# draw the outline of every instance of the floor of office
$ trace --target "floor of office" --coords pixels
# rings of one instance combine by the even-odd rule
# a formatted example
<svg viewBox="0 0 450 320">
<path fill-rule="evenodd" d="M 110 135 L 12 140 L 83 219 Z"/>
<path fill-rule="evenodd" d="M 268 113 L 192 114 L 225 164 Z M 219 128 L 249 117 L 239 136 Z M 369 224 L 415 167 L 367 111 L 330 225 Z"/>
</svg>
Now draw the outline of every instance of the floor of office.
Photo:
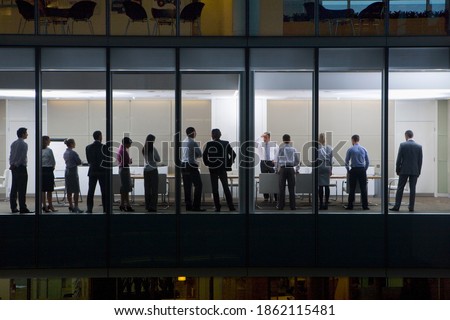
<svg viewBox="0 0 450 320">
<path fill-rule="evenodd" d="M 408 211 L 408 196 L 403 198 L 402 205 L 399 212 L 394 212 L 390 211 L 390 214 L 450 214 L 450 197 L 438 197 L 420 196 L 416 197 L 415 211 L 412 213 Z M 290 210 L 289 205 L 289 200 L 287 197 L 284 210 L 278 210 L 276 201 L 264 201 L 262 195 L 256 201 L 255 214 L 308 214 L 312 213 L 312 205 L 308 195 L 296 195 L 296 210 Z M 343 202 L 340 194 L 337 198 L 332 194 L 329 203 L 328 210 L 319 210 L 319 214 L 377 214 L 381 213 L 381 199 L 378 197 L 369 197 L 369 206 L 370 210 L 362 210 L 361 204 L 358 196 L 353 210 L 349 211 L 344 208 L 348 197 L 344 194 Z M 132 204 L 135 212 L 120 212 L 117 198 L 113 205 L 113 214 L 175 214 L 175 202 L 171 200 L 167 203 L 159 202 L 157 213 L 148 213 L 145 208 L 143 197 L 137 196 Z M 186 211 L 183 203 L 181 207 L 181 212 L 191 214 L 216 214 L 214 205 L 211 197 L 207 196 L 201 205 L 207 211 L 201 212 Z M 64 202 L 58 203 L 55 201 L 54 206 L 59 212 L 45 213 L 42 214 L 58 214 L 75 215 L 69 211 L 68 204 Z M 0 201 L 0 215 L 11 215 L 9 204 L 9 200 Z M 103 210 L 100 204 L 100 197 L 95 197 L 93 214 L 103 214 Z M 230 213 L 224 200 L 222 199 L 222 206 L 220 214 L 238 214 L 239 210 Z M 29 196 L 27 199 L 28 208 L 34 211 L 35 198 Z M 84 199 L 79 204 L 80 209 L 86 211 L 86 204 Z M 392 208 L 392 203 L 388 206 Z M 390 201 L 393 201 L 392 196 Z"/>
</svg>

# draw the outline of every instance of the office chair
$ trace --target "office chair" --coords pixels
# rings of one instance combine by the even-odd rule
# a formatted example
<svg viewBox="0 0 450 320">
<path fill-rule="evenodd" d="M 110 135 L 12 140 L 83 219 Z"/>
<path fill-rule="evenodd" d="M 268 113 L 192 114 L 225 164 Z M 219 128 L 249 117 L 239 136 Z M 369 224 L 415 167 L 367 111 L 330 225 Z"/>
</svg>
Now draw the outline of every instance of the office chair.
<svg viewBox="0 0 450 320">
<path fill-rule="evenodd" d="M 201 2 L 194 2 L 185 6 L 182 10 L 180 14 L 180 21 L 184 23 L 187 22 L 191 23 L 191 35 L 201 35 L 201 15 L 203 8 L 205 4 Z"/>
<path fill-rule="evenodd" d="M 26 23 L 30 21 L 34 21 L 35 20 L 34 11 L 34 5 L 26 1 L 22 0 L 16 0 L 17 7 L 19 12 L 22 17 L 19 23 L 18 33 L 23 33 L 25 28 Z M 23 20 L 23 25 L 22 23 Z"/>
<path fill-rule="evenodd" d="M 135 2 L 127 0 L 127 1 L 123 2 L 123 6 L 125 11 L 125 13 L 129 19 L 126 27 L 125 34 L 126 35 L 131 22 L 132 23 L 137 22 L 142 22 L 147 24 L 147 32 L 149 36 L 150 34 L 149 19 L 145 9 L 139 4 Z"/>
<path fill-rule="evenodd" d="M 80 1 L 75 3 L 69 10 L 69 17 L 72 21 L 72 28 L 71 32 L 73 35 L 74 27 L 74 22 L 84 22 L 88 23 L 89 29 L 92 35 L 94 31 L 92 23 L 91 18 L 92 17 L 97 3 L 93 1 L 83 0 L 85 1 Z"/>
<path fill-rule="evenodd" d="M 176 14 L 176 10 L 174 9 L 162 9 L 152 8 L 151 10 L 153 18 L 155 19 L 155 22 L 153 32 L 154 35 L 160 35 L 160 26 L 170 26 L 171 28 L 171 35 L 174 35 L 174 30 Z"/>
<path fill-rule="evenodd" d="M 375 2 L 369 5 L 358 14 L 358 32 L 361 36 L 361 32 L 364 22 L 366 22 L 366 26 L 370 27 L 371 23 L 375 28 L 377 35 L 378 33 L 378 29 L 379 21 L 383 19 L 384 12 L 385 8 L 385 3 L 383 2 Z"/>
</svg>

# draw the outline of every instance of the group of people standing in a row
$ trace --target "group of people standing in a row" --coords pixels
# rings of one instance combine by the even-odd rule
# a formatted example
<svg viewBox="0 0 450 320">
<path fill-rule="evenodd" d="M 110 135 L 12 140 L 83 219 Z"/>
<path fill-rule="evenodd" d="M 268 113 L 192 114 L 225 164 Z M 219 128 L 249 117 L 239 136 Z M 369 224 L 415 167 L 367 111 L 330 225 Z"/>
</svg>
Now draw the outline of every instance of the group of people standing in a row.
<svg viewBox="0 0 450 320">
<path fill-rule="evenodd" d="M 107 182 L 109 171 L 109 163 L 107 146 L 103 142 L 102 131 L 94 131 L 93 136 L 94 141 L 86 147 L 86 157 L 89 168 L 88 173 L 89 181 L 86 213 L 93 213 L 95 190 L 98 182 L 100 186 L 103 212 L 109 212 L 111 208 L 106 198 L 110 188 Z M 25 140 L 28 136 L 27 129 L 22 127 L 17 130 L 17 139 L 11 145 L 10 160 L 10 169 L 12 173 L 12 179 L 10 197 L 10 206 L 12 213 L 31 213 L 26 204 L 26 194 L 28 178 L 27 167 L 27 158 L 28 146 Z M 147 211 L 152 212 L 156 211 L 158 190 L 158 179 L 157 162 L 161 161 L 158 152 L 154 147 L 155 135 L 149 134 L 146 139 L 146 143 L 142 149 L 145 161 L 144 174 L 145 199 Z M 80 192 L 80 188 L 78 172 L 78 166 L 82 164 L 82 160 L 75 150 L 76 144 L 74 139 L 66 139 L 64 142 L 67 148 L 63 155 L 66 166 L 65 171 L 65 188 L 67 199 L 69 203 L 69 211 L 75 213 L 82 213 L 78 205 Z M 56 164 L 55 158 L 52 150 L 49 146 L 51 141 L 49 136 L 42 136 L 42 212 L 58 212 L 53 205 L 53 193 L 55 185 L 54 171 Z M 121 201 L 119 207 L 120 211 L 134 211 L 130 204 L 129 196 L 132 186 L 129 167 L 132 162 L 128 150 L 132 142 L 130 138 L 124 137 L 117 153 L 117 160 L 119 167 Z"/>
<path fill-rule="evenodd" d="M 285 202 L 285 187 L 288 183 L 290 209 L 295 210 L 295 170 L 299 165 L 299 153 L 291 144 L 289 135 L 283 135 L 283 144 L 279 147 L 276 143 L 271 141 L 270 132 L 265 132 L 261 137 L 258 148 L 259 152 L 261 173 L 279 173 L 279 194 L 274 194 L 274 200 L 278 202 L 277 209 L 283 210 Z M 408 180 L 410 185 L 409 211 L 414 212 L 416 187 L 417 179 L 421 172 L 422 162 L 422 147 L 413 140 L 414 133 L 408 129 L 405 133 L 405 142 L 401 143 L 398 152 L 396 163 L 396 172 L 399 177 L 399 182 L 397 188 L 395 204 L 390 210 L 399 211 L 405 186 Z M 359 144 L 360 136 L 355 134 L 351 138 L 352 146 L 346 151 L 345 164 L 347 171 L 349 193 L 348 202 L 344 209 L 353 211 L 355 199 L 356 187 L 358 183 L 361 191 L 361 201 L 363 210 L 370 210 L 368 202 L 367 185 L 367 170 L 369 166 L 369 158 L 367 150 Z M 325 134 L 320 132 L 318 142 L 318 154 L 317 158 L 319 210 L 328 210 L 330 190 L 330 178 L 332 174 L 333 148 L 325 143 Z M 269 194 L 264 194 L 265 201 L 269 200 Z"/>
<path fill-rule="evenodd" d="M 227 172 L 232 170 L 236 154 L 228 141 L 221 139 L 221 132 L 218 128 L 211 131 L 212 140 L 206 143 L 203 153 L 196 139 L 196 129 L 189 126 L 186 130 L 186 138 L 182 141 L 181 158 L 181 170 L 183 181 L 185 206 L 187 211 L 206 211 L 201 207 L 202 185 L 198 159 L 202 158 L 205 165 L 209 168 L 215 211 L 221 212 L 218 181 L 221 182 L 229 211 L 236 211 L 229 187 Z M 289 205 L 291 210 L 296 210 L 295 193 L 295 174 L 300 165 L 300 155 L 292 144 L 290 134 L 283 135 L 281 145 L 272 142 L 270 132 L 265 132 L 258 141 L 261 173 L 279 173 L 279 191 L 274 196 L 278 210 L 283 210 L 285 205 L 285 189 L 287 183 L 289 194 Z M 406 142 L 400 143 L 396 164 L 396 173 L 400 176 L 394 207 L 389 210 L 399 211 L 404 188 L 409 179 L 410 189 L 409 211 L 414 212 L 415 188 L 422 164 L 422 147 L 413 140 L 413 132 L 408 129 L 405 133 Z M 100 186 L 103 210 L 108 213 L 110 209 L 106 196 L 109 191 L 107 183 L 109 172 L 109 163 L 107 146 L 103 144 L 101 131 L 95 131 L 93 135 L 94 141 L 86 147 L 86 156 L 89 167 L 89 182 L 86 213 L 92 213 L 97 182 Z M 10 196 L 10 206 L 13 213 L 31 213 L 26 204 L 27 175 L 27 158 L 28 144 L 24 141 L 28 136 L 27 129 L 22 127 L 17 130 L 17 139 L 11 144 L 10 161 L 10 169 L 12 173 L 12 182 Z M 367 177 L 366 172 L 369 166 L 369 159 L 367 150 L 359 144 L 359 136 L 354 134 L 351 138 L 352 146 L 346 151 L 345 164 L 348 173 L 349 192 L 348 203 L 345 209 L 352 210 L 355 199 L 356 184 L 360 185 L 362 209 L 369 210 L 367 194 Z M 144 172 L 145 207 L 148 212 L 156 212 L 158 196 L 158 164 L 161 160 L 158 151 L 154 146 L 155 136 L 149 133 L 142 149 L 145 163 Z M 64 141 L 67 147 L 63 156 L 66 165 L 65 176 L 65 188 L 70 212 L 82 213 L 78 206 L 80 190 L 78 171 L 77 167 L 83 163 L 75 149 L 76 144 L 73 138 Z M 318 182 L 319 210 L 327 210 L 330 192 L 330 177 L 332 173 L 333 149 L 325 143 L 325 134 L 320 132 L 317 164 L 319 177 Z M 42 136 L 42 212 L 56 212 L 52 202 L 52 195 L 55 183 L 54 170 L 56 163 L 50 144 L 50 136 Z M 128 151 L 132 143 L 130 137 L 124 137 L 116 155 L 119 168 L 121 198 L 119 207 L 120 211 L 133 212 L 134 210 L 130 204 L 129 195 L 133 188 L 130 172 L 131 159 Z M 265 201 L 269 200 L 269 194 L 264 194 Z M 19 199 L 19 210 L 17 205 Z"/>
</svg>

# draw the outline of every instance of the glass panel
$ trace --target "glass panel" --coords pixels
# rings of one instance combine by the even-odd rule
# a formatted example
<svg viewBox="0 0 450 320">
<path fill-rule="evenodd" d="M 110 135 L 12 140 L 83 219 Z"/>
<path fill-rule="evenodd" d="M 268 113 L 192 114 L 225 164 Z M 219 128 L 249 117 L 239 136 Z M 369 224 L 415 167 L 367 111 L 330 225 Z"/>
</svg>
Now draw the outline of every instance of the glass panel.
<svg viewBox="0 0 450 320">
<path fill-rule="evenodd" d="M 130 198 L 130 204 L 136 212 L 175 212 L 175 186 L 174 182 L 175 164 L 173 157 L 173 138 L 175 134 L 175 51 L 170 49 L 117 48 L 111 51 L 111 69 L 116 72 L 113 75 L 113 131 L 115 151 L 117 153 L 124 137 L 128 137 L 133 141 L 128 151 L 129 155 L 132 160 L 130 164 L 130 176 L 134 186 L 131 192 L 121 192 L 121 177 L 128 175 L 127 170 L 120 169 L 117 162 L 113 170 L 113 192 L 115 196 L 114 211 L 124 211 L 128 204 L 123 202 Z M 144 157 L 143 148 L 149 135 L 153 135 L 155 139 L 153 146 L 159 156 L 159 161 L 152 162 L 151 153 Z M 158 190 L 153 189 L 158 181 Z M 122 156 L 115 156 L 117 161 Z M 119 170 L 123 172 L 119 177 Z"/>
<path fill-rule="evenodd" d="M 449 153 L 448 149 L 449 133 L 449 119 L 450 82 L 449 53 L 448 49 L 440 50 L 423 48 L 419 50 L 411 49 L 408 54 L 406 49 L 401 50 L 393 49 L 389 52 L 393 62 L 402 62 L 390 66 L 389 89 L 389 184 L 388 184 L 391 208 L 406 212 L 410 209 L 416 212 L 448 212 L 449 203 Z M 403 158 L 403 150 L 413 149 L 414 143 L 405 141 L 410 137 L 406 130 L 411 130 L 413 134 L 413 140 L 422 146 L 422 160 L 420 169 L 420 150 L 416 151 Z M 403 198 L 400 197 L 405 178 L 409 179 L 403 190 Z M 413 197 L 414 187 L 414 182 L 418 176 L 417 183 L 415 187 L 415 202 Z M 430 63 L 430 56 L 434 56 L 436 60 Z"/>
<path fill-rule="evenodd" d="M 104 73 L 97 70 L 105 70 L 104 50 L 98 49 L 44 49 L 42 53 L 42 90 L 43 103 L 42 108 L 43 120 L 42 133 L 50 137 L 51 146 L 56 163 L 54 170 L 55 186 L 53 193 L 49 198 L 56 210 L 67 212 L 92 211 L 96 213 L 108 211 L 106 200 L 102 200 L 101 194 L 106 197 L 106 178 L 108 174 L 107 166 L 99 165 L 100 169 L 93 169 L 94 174 L 87 177 L 89 161 L 92 168 L 96 167 L 93 155 L 88 161 L 86 147 L 96 140 L 106 143 L 106 78 Z M 100 158 L 108 162 L 106 150 Z M 98 179 L 102 187 L 96 189 L 96 179 Z M 100 130 L 101 135 L 93 133 Z M 91 181 L 93 186 L 88 188 Z"/>
<path fill-rule="evenodd" d="M 9 49 L 0 49 L 0 55 L 6 58 L 0 64 L 0 110 L 2 122 L 0 126 L 0 138 L 3 146 L 0 158 L 0 198 L 11 201 L 1 202 L 0 213 L 8 213 L 16 210 L 35 211 L 35 185 L 36 169 L 35 165 L 36 151 L 36 137 L 34 75 L 34 51 L 29 49 Z M 18 139 L 17 131 L 21 127 L 26 128 L 27 135 L 26 139 Z M 21 152 L 20 145 L 29 147 L 27 152 Z M 12 199 L 10 192 L 15 193 Z M 15 165 L 11 171 L 11 164 Z"/>
<path fill-rule="evenodd" d="M 271 1 L 269 0 L 250 0 L 250 35 L 255 36 L 307 36 L 314 35 L 314 21 L 313 17 L 308 16 L 302 1 L 286 0 Z"/>
<path fill-rule="evenodd" d="M 319 175 L 319 209 L 327 210 L 320 213 L 331 212 L 341 212 L 346 209 L 361 211 L 367 209 L 366 213 L 380 213 L 382 209 L 381 188 L 381 167 L 382 119 L 381 90 L 382 76 L 380 71 L 367 71 L 373 69 L 381 69 L 382 50 L 358 49 L 352 51 L 336 49 L 325 49 L 320 51 L 319 99 L 319 148 L 318 153 L 320 164 L 318 171 Z M 346 55 L 345 62 L 338 67 L 335 63 L 342 55 Z M 375 58 L 366 60 L 360 57 L 368 57 Z M 347 175 L 346 163 L 350 170 Z M 330 58 L 334 55 L 334 61 Z M 366 189 L 367 197 L 364 196 Z M 333 70 L 343 70 L 339 72 Z"/>
<path fill-rule="evenodd" d="M 175 78 L 174 74 L 160 73 L 118 73 L 113 75 L 113 134 L 117 165 L 113 170 L 113 194 L 115 195 L 114 210 L 128 212 L 175 212 L 174 193 L 174 167 L 172 143 L 175 132 L 174 128 L 175 120 Z M 132 142 L 128 149 L 121 151 L 125 137 L 131 138 Z M 125 155 L 127 152 L 131 161 L 127 170 Z M 133 187 L 129 186 L 130 179 Z"/>
<path fill-rule="evenodd" d="M 272 144 L 283 145 L 282 139 L 284 134 L 289 134 L 299 156 L 301 163 L 295 186 L 296 202 L 297 212 L 312 212 L 311 197 L 312 183 L 311 174 L 311 164 L 308 150 L 312 131 L 312 75 L 311 71 L 314 67 L 313 50 L 309 49 L 285 49 L 281 50 L 265 49 L 253 49 L 250 54 L 251 68 L 254 73 L 254 136 L 257 143 L 255 151 L 255 199 L 257 212 L 272 212 L 277 209 L 279 188 L 278 175 L 269 174 L 277 167 L 272 161 L 278 157 L 276 149 L 270 148 L 269 155 L 265 154 L 264 147 L 269 132 Z M 263 191 L 267 188 L 273 188 L 274 192 Z M 285 209 L 289 209 L 290 205 L 287 199 Z M 303 181 L 297 179 L 306 177 L 310 179 Z M 286 198 L 288 199 L 289 191 L 286 187 Z M 270 179 L 265 182 L 261 179 Z"/>
<path fill-rule="evenodd" d="M 389 23 L 390 27 L 389 34 L 402 36 L 407 35 L 447 35 L 449 28 L 447 14 L 448 16 L 449 3 L 448 1 L 434 0 L 412 0 L 408 1 L 392 0 L 389 5 L 390 10 L 389 15 Z"/>
<path fill-rule="evenodd" d="M 0 7 L 0 34 L 34 34 L 34 6 L 32 1 L 30 2 L 20 1 L 17 3 L 14 1 L 2 1 Z"/>
<path fill-rule="evenodd" d="M 223 208 L 233 209 L 236 205 L 236 198 L 239 194 L 239 142 L 240 85 L 241 81 L 241 75 L 238 71 L 244 70 L 244 51 L 239 49 L 182 49 L 180 57 L 180 62 L 182 74 L 182 116 L 181 139 L 185 144 L 180 153 L 183 177 L 184 197 L 183 201 L 188 209 L 194 209 L 205 208 L 209 211 L 220 210 L 220 201 L 223 195 L 228 201 L 223 201 Z M 195 142 L 199 144 L 199 151 L 204 149 L 205 145 L 212 140 L 213 133 L 211 129 L 220 129 L 220 141 L 228 141 L 230 146 L 229 148 L 225 142 L 220 147 L 212 145 L 210 156 L 199 158 L 198 152 L 196 160 L 193 154 L 189 157 L 186 143 L 190 140 L 187 136 L 191 130 L 187 128 L 194 128 L 196 133 Z M 218 189 L 220 197 L 216 199 L 216 209 L 212 197 L 212 188 L 216 180 L 211 178 L 211 172 L 217 178 L 217 171 L 225 186 L 223 189 L 220 183 Z M 191 191 L 201 188 L 189 188 L 193 185 L 198 186 L 203 184 L 202 193 L 190 197 Z M 237 155 L 233 164 L 229 157 L 223 158 L 223 153 L 233 155 L 232 148 Z M 214 148 L 220 148 L 221 154 L 214 154 Z M 214 170 L 217 162 L 221 163 L 218 170 Z M 218 136 L 214 134 L 216 141 Z M 191 152 L 196 152 L 191 148 Z"/>
<path fill-rule="evenodd" d="M 255 139 L 257 143 L 256 155 L 257 163 L 255 168 L 256 184 L 255 199 L 257 212 L 268 212 L 276 210 L 290 209 L 296 212 L 312 212 L 312 206 L 311 197 L 313 184 L 310 151 L 312 116 L 312 72 L 258 72 L 254 74 L 255 84 Z"/>
</svg>

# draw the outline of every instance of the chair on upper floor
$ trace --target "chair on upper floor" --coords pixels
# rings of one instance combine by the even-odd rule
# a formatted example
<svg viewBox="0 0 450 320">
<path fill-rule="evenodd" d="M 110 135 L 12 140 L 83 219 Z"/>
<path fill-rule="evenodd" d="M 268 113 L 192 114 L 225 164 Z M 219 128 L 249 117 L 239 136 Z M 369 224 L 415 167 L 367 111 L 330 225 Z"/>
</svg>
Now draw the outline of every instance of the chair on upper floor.
<svg viewBox="0 0 450 320">
<path fill-rule="evenodd" d="M 17 7 L 20 14 L 22 18 L 19 22 L 18 33 L 23 33 L 25 28 L 26 23 L 32 21 L 34 22 L 35 18 L 35 12 L 34 5 L 26 1 L 22 0 L 16 0 Z"/>
<path fill-rule="evenodd" d="M 129 19 L 125 30 L 125 35 L 127 35 L 128 29 L 131 23 L 139 22 L 144 23 L 146 23 L 147 27 L 147 31 L 148 35 L 150 35 L 150 31 L 149 20 L 147 13 L 143 6 L 135 2 L 131 1 L 126 1 L 122 3 L 125 11 L 125 13 Z"/>
<path fill-rule="evenodd" d="M 88 23 L 89 29 L 91 34 L 94 34 L 94 31 L 91 19 L 93 15 L 97 3 L 93 1 L 84 0 L 74 3 L 69 10 L 69 19 L 72 21 L 71 26 L 71 32 L 73 35 L 74 29 L 74 22 L 84 22 Z"/>
<path fill-rule="evenodd" d="M 374 2 L 369 5 L 358 14 L 358 32 L 360 36 L 363 26 L 367 26 L 369 29 L 371 26 L 375 27 L 376 33 L 379 34 L 378 27 L 383 19 L 385 7 L 385 2 Z"/>
<path fill-rule="evenodd" d="M 201 35 L 201 14 L 205 4 L 201 2 L 192 2 L 185 6 L 182 10 L 180 14 L 180 21 L 184 23 L 186 22 L 191 23 L 191 35 Z"/>
<path fill-rule="evenodd" d="M 169 26 L 171 29 L 171 35 L 174 35 L 175 30 L 176 14 L 176 10 L 174 9 L 162 9 L 152 8 L 151 10 L 153 18 L 154 18 L 155 22 L 153 31 L 153 35 L 160 35 L 161 27 L 164 26 Z"/>
<path fill-rule="evenodd" d="M 327 22 L 329 30 L 330 35 L 336 35 L 338 30 L 339 25 L 349 23 L 351 27 L 353 36 L 355 33 L 353 21 L 354 15 L 354 10 L 350 9 L 334 10 L 325 8 L 322 4 L 318 4 L 319 18 L 319 22 Z M 309 19 L 313 21 L 315 16 L 315 2 L 307 2 L 303 4 L 307 15 Z M 334 34 L 333 31 L 333 26 L 334 28 Z"/>
</svg>

